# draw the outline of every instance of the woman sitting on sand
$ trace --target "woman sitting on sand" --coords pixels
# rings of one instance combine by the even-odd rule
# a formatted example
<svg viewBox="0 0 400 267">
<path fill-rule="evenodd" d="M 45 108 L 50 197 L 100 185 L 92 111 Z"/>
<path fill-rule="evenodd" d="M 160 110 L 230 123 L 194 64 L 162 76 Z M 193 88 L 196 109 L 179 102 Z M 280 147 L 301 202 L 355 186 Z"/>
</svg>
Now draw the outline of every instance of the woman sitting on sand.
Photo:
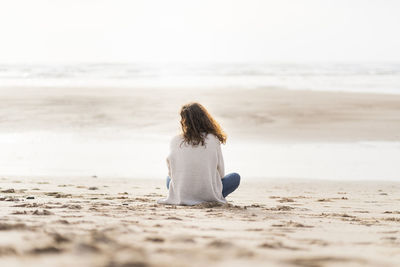
<svg viewBox="0 0 400 267">
<path fill-rule="evenodd" d="M 181 117 L 182 134 L 176 136 L 171 140 L 170 147 L 170 153 L 167 158 L 167 162 L 169 174 L 167 178 L 167 189 L 169 189 L 169 194 L 167 198 L 159 200 L 158 203 L 162 204 L 185 205 L 193 205 L 205 202 L 219 202 L 226 203 L 225 197 L 238 188 L 240 181 L 240 176 L 236 173 L 232 173 L 225 176 L 224 171 L 224 162 L 221 147 L 221 143 L 225 144 L 226 140 L 226 136 L 219 125 L 202 105 L 198 103 L 190 103 L 183 106 L 180 113 Z"/>
</svg>

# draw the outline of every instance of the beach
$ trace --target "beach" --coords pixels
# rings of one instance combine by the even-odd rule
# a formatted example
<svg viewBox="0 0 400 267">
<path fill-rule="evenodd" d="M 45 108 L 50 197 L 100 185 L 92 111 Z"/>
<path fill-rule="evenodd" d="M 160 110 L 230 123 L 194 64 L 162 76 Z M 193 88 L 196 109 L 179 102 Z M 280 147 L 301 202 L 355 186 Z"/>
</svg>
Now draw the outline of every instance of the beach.
<svg viewBox="0 0 400 267">
<path fill-rule="evenodd" d="M 400 37 L 398 33 L 400 1 L 264 1 L 260 0 L 146 1 L 111 0 L 92 1 L 66 0 L 3 0 L 0 11 L 0 267 L 359 267 L 400 267 Z M 188 143 L 205 143 L 206 148 L 178 148 L 182 135 Z M 196 205 L 164 205 L 166 198 L 174 203 L 200 203 Z M 204 142 L 203 133 L 216 136 Z"/>
<path fill-rule="evenodd" d="M 248 89 L 232 88 L 141 89 L 123 88 L 4 87 L 0 89 L 0 96 L 4 103 L 0 108 L 1 151 L 0 190 L 0 266 L 9 266 L 241 266 L 398 266 L 400 262 L 399 224 L 400 220 L 399 144 L 400 138 L 400 96 L 394 94 L 294 91 L 269 88 Z M 157 205 L 156 200 L 166 196 L 165 177 L 167 172 L 165 162 L 170 138 L 179 132 L 179 107 L 189 101 L 198 101 L 206 106 L 228 133 L 228 144 L 223 147 L 227 172 L 240 172 L 242 179 L 239 189 L 228 197 L 228 205 L 207 204 L 190 207 Z"/>
<path fill-rule="evenodd" d="M 50 178 L 13 180 L 5 178 L 0 179 L 1 232 L 0 259 L 1 266 L 208 266 L 241 266 L 245 264 L 253 266 L 396 266 L 400 264 L 399 222 L 400 182 L 361 182 L 289 180 L 266 180 L 257 182 L 242 180 L 241 188 L 228 197 L 228 205 L 207 204 L 194 206 L 171 206 L 157 205 L 155 200 L 166 195 L 165 181 L 132 179 L 104 179 L 93 177 L 82 178 L 54 179 Z"/>
<path fill-rule="evenodd" d="M 269 87 L 252 89 L 234 88 L 162 88 L 86 87 L 6 87 L 0 89 L 0 96 L 4 102 L 0 112 L 2 120 L 0 126 L 3 133 L 9 131 L 41 131 L 108 134 L 110 130 L 114 135 L 143 133 L 155 135 L 173 135 L 179 132 L 179 109 L 184 103 L 195 101 L 202 103 L 217 117 L 229 135 L 235 138 L 242 138 L 273 142 L 285 141 L 310 142 L 391 141 L 400 141 L 400 95 L 396 94 L 329 92 L 299 90 L 282 90 Z"/>
</svg>

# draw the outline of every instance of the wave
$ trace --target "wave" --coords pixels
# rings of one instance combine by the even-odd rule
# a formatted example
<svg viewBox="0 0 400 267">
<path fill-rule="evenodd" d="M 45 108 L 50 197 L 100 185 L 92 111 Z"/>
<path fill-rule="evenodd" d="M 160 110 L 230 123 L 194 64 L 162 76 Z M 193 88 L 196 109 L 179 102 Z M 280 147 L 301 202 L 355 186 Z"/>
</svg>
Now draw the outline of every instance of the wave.
<svg viewBox="0 0 400 267">
<path fill-rule="evenodd" d="M 314 90 L 323 90 L 369 92 L 390 93 L 400 93 L 400 63 L 317 63 L 299 64 L 257 63 L 216 63 L 212 64 L 198 63 L 179 63 L 160 64 L 138 63 L 92 63 L 88 64 L 38 64 L 34 65 L 20 64 L 0 64 L 0 83 L 5 86 L 97 86 L 102 85 L 106 86 L 177 87 L 193 86 L 214 87 L 229 87 L 233 86 L 251 88 L 255 87 Z"/>
</svg>

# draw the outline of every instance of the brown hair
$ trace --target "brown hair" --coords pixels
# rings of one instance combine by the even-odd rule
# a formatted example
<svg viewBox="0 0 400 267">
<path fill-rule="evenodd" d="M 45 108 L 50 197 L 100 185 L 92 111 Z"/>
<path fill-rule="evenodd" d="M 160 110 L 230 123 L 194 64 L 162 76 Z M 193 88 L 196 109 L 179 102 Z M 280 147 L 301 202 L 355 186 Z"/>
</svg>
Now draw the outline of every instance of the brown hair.
<svg viewBox="0 0 400 267">
<path fill-rule="evenodd" d="M 181 118 L 181 123 L 184 141 L 186 143 L 196 146 L 200 144 L 203 146 L 205 142 L 204 141 L 206 135 L 211 134 L 215 135 L 221 143 L 225 144 L 227 139 L 226 135 L 219 124 L 215 120 L 201 104 L 194 102 L 183 105 L 180 112 Z"/>
</svg>

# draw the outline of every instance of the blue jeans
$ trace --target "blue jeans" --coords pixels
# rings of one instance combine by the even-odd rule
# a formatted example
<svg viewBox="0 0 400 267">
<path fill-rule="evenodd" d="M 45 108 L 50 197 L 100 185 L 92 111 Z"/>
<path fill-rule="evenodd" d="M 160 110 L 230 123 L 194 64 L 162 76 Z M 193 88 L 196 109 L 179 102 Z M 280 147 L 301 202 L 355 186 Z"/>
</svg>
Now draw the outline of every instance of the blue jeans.
<svg viewBox="0 0 400 267">
<path fill-rule="evenodd" d="M 237 189 L 240 183 L 240 175 L 236 173 L 232 173 L 225 175 L 224 178 L 223 177 L 222 182 L 223 187 L 222 194 L 224 198 L 233 192 Z M 169 185 L 171 180 L 169 176 L 167 176 L 166 184 L 167 188 L 168 189 L 169 189 Z"/>
</svg>

